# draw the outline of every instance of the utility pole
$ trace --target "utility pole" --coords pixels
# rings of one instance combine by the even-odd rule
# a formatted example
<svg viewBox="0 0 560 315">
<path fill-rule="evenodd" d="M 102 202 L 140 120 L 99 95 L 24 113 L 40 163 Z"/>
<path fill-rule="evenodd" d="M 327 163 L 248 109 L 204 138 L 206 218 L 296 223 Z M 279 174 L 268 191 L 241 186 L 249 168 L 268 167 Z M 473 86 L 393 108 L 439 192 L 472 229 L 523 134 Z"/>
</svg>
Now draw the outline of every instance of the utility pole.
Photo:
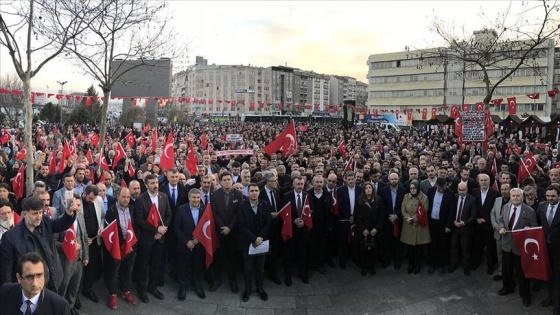
<svg viewBox="0 0 560 315">
<path fill-rule="evenodd" d="M 63 110 L 62 112 L 63 104 L 64 94 L 63 89 L 64 85 L 69 81 L 65 81 L 63 82 L 57 81 L 61 86 L 61 97 L 59 101 L 60 113 L 60 123 L 62 126 L 62 118 Z"/>
</svg>

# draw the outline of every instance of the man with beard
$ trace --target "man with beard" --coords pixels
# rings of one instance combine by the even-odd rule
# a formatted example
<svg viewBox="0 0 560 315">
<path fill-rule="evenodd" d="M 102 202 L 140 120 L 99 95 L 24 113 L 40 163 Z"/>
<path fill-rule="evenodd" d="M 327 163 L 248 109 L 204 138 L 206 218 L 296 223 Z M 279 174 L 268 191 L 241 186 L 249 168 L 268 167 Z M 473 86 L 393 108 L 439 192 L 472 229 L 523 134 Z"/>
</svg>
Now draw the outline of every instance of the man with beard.
<svg viewBox="0 0 560 315">
<path fill-rule="evenodd" d="M 103 202 L 102 198 L 98 196 L 99 192 L 98 187 L 94 185 L 91 185 L 86 187 L 82 196 L 82 209 L 80 209 L 83 214 L 86 228 L 87 242 L 89 253 L 89 263 L 84 267 L 83 274 L 82 295 L 88 298 L 95 303 L 99 303 L 99 299 L 93 291 L 93 285 L 101 276 L 102 271 L 101 244 L 101 237 L 97 237 L 103 226 L 102 224 L 104 216 L 103 207 Z"/>
<path fill-rule="evenodd" d="M 2 235 L 9 230 L 14 227 L 14 210 L 13 206 L 9 201 L 5 200 L 1 199 L 3 200 L 0 200 L 0 240 L 1 242 Z"/>
<path fill-rule="evenodd" d="M 141 193 L 141 187 L 140 182 L 136 180 L 132 180 L 129 184 L 130 196 L 130 201 L 129 203 L 133 208 L 135 204 L 135 202 L 140 195 Z"/>
</svg>

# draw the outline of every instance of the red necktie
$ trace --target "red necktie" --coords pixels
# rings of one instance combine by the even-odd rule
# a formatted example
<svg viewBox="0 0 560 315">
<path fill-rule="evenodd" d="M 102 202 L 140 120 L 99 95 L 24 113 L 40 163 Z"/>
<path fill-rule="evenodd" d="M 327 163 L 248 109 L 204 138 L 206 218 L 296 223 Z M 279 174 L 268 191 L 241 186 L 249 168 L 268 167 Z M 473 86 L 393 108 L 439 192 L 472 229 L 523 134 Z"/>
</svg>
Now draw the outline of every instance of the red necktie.
<svg viewBox="0 0 560 315">
<path fill-rule="evenodd" d="M 513 210 L 512 214 L 510 218 L 508 226 L 510 231 L 513 230 L 513 227 L 516 215 L 516 209 L 518 208 L 514 207 Z"/>
<path fill-rule="evenodd" d="M 45 213 L 50 219 L 51 215 L 51 212 L 50 207 L 46 207 L 45 209 Z"/>
<path fill-rule="evenodd" d="M 458 213 L 457 215 L 456 222 L 460 222 L 461 220 L 463 207 L 464 201 L 464 197 L 461 197 L 461 200 Z"/>
</svg>

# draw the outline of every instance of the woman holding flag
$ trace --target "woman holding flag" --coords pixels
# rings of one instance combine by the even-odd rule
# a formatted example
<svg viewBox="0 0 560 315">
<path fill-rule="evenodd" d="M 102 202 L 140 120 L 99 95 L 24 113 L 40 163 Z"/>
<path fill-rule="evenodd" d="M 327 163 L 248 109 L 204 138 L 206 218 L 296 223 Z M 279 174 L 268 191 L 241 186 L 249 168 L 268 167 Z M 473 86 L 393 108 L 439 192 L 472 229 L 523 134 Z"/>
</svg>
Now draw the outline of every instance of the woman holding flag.
<svg viewBox="0 0 560 315">
<path fill-rule="evenodd" d="M 431 242 L 426 209 L 430 208 L 428 198 L 419 188 L 420 184 L 418 180 L 413 180 L 409 185 L 410 192 L 405 195 L 402 205 L 403 225 L 401 237 L 401 242 L 407 245 L 407 252 L 409 260 L 409 265 L 407 270 L 408 274 L 414 273 L 417 274 L 420 272 L 422 263 L 423 253 L 425 245 Z"/>
</svg>

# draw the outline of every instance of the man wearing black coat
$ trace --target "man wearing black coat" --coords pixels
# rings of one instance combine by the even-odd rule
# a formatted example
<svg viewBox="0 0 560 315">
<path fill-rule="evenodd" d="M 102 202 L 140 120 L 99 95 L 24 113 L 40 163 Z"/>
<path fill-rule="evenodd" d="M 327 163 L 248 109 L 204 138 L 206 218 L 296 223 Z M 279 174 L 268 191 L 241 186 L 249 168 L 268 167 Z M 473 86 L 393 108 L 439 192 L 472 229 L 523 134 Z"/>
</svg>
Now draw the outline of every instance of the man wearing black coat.
<svg viewBox="0 0 560 315">
<path fill-rule="evenodd" d="M 468 191 L 467 184 L 463 182 L 458 184 L 458 193 L 453 200 L 446 230 L 447 233 L 451 232 L 452 237 L 451 258 L 451 262 L 447 272 L 453 272 L 457 268 L 459 256 L 459 251 L 461 251 L 463 255 L 463 266 L 465 275 L 470 275 L 470 253 L 471 239 L 474 229 L 473 225 L 477 216 L 476 203 L 475 198 L 467 193 Z"/>
<path fill-rule="evenodd" d="M 332 226 L 332 205 L 333 203 L 332 196 L 324 186 L 324 179 L 322 175 L 315 175 L 313 178 L 313 188 L 307 191 L 310 201 L 311 208 L 314 209 L 313 218 L 313 228 L 311 231 L 310 239 L 311 264 L 310 262 L 311 267 L 323 275 L 328 273 L 325 267 L 327 259 L 327 242 Z"/>
<path fill-rule="evenodd" d="M 399 174 L 395 173 L 391 173 L 388 175 L 389 185 L 381 190 L 378 194 L 384 204 L 385 214 L 385 218 L 383 226 L 383 253 L 382 251 L 383 268 L 387 267 L 392 257 L 394 263 L 394 268 L 399 270 L 401 265 L 402 247 L 400 240 L 400 232 L 403 225 L 401 208 L 403 199 L 406 193 L 406 189 L 399 184 Z"/>
<path fill-rule="evenodd" d="M 16 268 L 16 275 L 18 283 L 4 283 L 0 288 L 0 302 L 2 314 L 23 314 L 46 315 L 56 314 L 59 315 L 69 315 L 71 314 L 69 305 L 67 301 L 49 289 L 44 288 L 47 278 L 45 264 L 40 255 L 34 252 L 30 252 L 22 255 L 18 260 Z M 29 313 L 26 308 L 30 308 Z M 25 309 L 24 313 L 20 310 Z"/>
<path fill-rule="evenodd" d="M 278 275 L 282 258 L 282 244 L 281 229 L 282 223 L 280 218 L 278 218 L 278 212 L 281 206 L 281 198 L 278 189 L 278 178 L 274 170 L 272 171 L 265 171 L 263 174 L 263 180 L 265 183 L 264 187 L 260 190 L 259 199 L 266 201 L 271 205 L 271 214 L 272 220 L 269 235 L 271 248 L 270 253 L 266 258 L 266 266 L 269 279 L 278 285 L 282 283 Z"/>
<path fill-rule="evenodd" d="M 429 208 L 427 212 L 429 221 L 429 226 L 431 241 L 428 248 L 429 253 L 430 265 L 428 273 L 432 275 L 436 268 L 439 268 L 441 274 L 445 273 L 444 265 L 449 264 L 450 236 L 445 229 L 447 225 L 450 210 L 454 201 L 454 194 L 446 185 L 446 178 L 438 177 L 436 181 L 436 185 L 428 190 Z"/>
<path fill-rule="evenodd" d="M 269 203 L 259 199 L 260 190 L 257 184 L 253 183 L 248 185 L 249 197 L 240 204 L 238 215 L 238 220 L 237 245 L 243 256 L 244 267 L 245 289 L 242 295 L 242 300 L 247 303 L 252 289 L 252 282 L 254 277 L 256 281 L 256 291 L 262 300 L 265 301 L 269 298 L 263 288 L 265 255 L 261 254 L 257 255 L 249 255 L 248 251 L 250 247 L 257 247 L 269 239 L 269 234 L 271 223 L 271 211 Z"/>
</svg>

